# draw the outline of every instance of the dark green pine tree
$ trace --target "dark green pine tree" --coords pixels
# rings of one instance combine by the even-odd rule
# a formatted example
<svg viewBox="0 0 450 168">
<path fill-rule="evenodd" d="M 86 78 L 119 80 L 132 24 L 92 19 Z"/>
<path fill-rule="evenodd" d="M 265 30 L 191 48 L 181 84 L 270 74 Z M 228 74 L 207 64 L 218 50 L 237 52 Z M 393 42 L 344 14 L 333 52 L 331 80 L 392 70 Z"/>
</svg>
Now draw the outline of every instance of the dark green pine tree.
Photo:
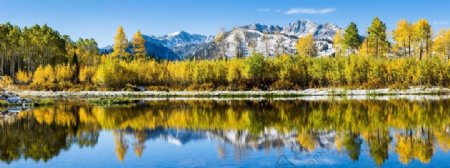
<svg viewBox="0 0 450 168">
<path fill-rule="evenodd" d="M 359 48 L 361 44 L 361 42 L 359 36 L 357 25 L 353 22 L 351 22 L 349 26 L 346 28 L 344 36 L 343 43 L 345 47 L 351 53 L 352 53 L 356 52 Z"/>
<path fill-rule="evenodd" d="M 76 53 L 75 52 L 72 58 L 69 63 L 72 67 L 73 65 L 75 69 L 72 79 L 74 83 L 78 83 L 79 81 L 80 67 L 78 57 Z"/>
</svg>

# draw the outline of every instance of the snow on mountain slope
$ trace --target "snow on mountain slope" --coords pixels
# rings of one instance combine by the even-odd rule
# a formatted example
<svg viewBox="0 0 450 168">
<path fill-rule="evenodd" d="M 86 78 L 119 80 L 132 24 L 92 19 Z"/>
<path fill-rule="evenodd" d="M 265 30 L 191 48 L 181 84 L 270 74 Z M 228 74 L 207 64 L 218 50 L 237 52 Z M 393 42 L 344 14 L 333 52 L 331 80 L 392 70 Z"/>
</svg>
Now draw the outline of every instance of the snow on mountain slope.
<svg viewBox="0 0 450 168">
<path fill-rule="evenodd" d="M 184 31 L 178 31 L 180 32 L 175 32 L 161 37 L 157 37 L 161 44 L 167 47 L 171 47 L 184 45 L 199 44 L 201 43 L 210 41 L 212 38 L 207 36 L 195 34 L 190 34 Z"/>
<path fill-rule="evenodd" d="M 295 45 L 299 38 L 303 37 L 309 34 L 313 34 L 316 41 L 319 56 L 329 56 L 334 54 L 333 43 L 332 41 L 335 34 L 340 28 L 336 25 L 328 23 L 323 24 L 319 24 L 307 19 L 303 19 L 290 23 L 284 27 L 273 25 L 254 24 L 238 27 L 224 33 L 224 37 L 214 42 L 214 37 L 188 33 L 184 31 L 175 32 L 170 34 L 158 37 L 152 36 L 144 36 L 147 48 L 147 52 L 157 58 L 168 59 L 185 59 L 194 58 L 209 59 L 223 57 L 234 57 L 239 56 L 244 57 L 256 53 L 260 53 L 266 56 L 274 56 L 280 54 L 292 54 L 296 53 Z"/>
<path fill-rule="evenodd" d="M 336 25 L 327 23 L 325 24 L 318 24 L 306 19 L 302 19 L 291 23 L 286 27 L 282 27 L 274 25 L 269 25 L 253 24 L 235 28 L 228 32 L 225 32 L 225 36 L 221 41 L 208 43 L 213 47 L 199 48 L 192 56 L 200 58 L 211 58 L 224 57 L 247 56 L 253 53 L 260 53 L 266 56 L 274 56 L 280 54 L 294 54 L 296 51 L 295 46 L 298 39 L 312 33 L 316 41 L 319 56 L 329 56 L 334 54 L 333 43 L 332 41 L 335 34 L 340 28 Z"/>
</svg>

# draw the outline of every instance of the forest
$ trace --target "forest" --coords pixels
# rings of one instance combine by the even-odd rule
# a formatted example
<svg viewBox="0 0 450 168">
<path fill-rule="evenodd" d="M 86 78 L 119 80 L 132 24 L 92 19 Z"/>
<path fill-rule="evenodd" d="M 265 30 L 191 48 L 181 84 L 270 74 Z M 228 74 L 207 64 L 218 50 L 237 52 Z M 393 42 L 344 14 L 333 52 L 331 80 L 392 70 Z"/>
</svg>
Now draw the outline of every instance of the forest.
<svg viewBox="0 0 450 168">
<path fill-rule="evenodd" d="M 132 90 L 138 87 L 143 87 L 147 90 L 193 90 L 197 91 L 222 90 L 295 90 L 309 88 L 334 87 L 353 88 L 388 88 L 403 89 L 412 86 L 429 86 L 447 87 L 450 83 L 450 29 L 434 33 L 430 24 L 424 18 L 414 22 L 400 20 L 394 30 L 389 31 L 384 23 L 376 16 L 366 32 L 367 36 L 361 36 L 356 24 L 352 22 L 341 32 L 337 32 L 333 40 L 335 54 L 324 57 L 317 55 L 317 48 L 313 34 L 299 39 L 296 45 L 297 54 L 291 55 L 283 54 L 272 57 L 266 57 L 256 52 L 245 58 L 238 57 L 230 58 L 223 57 L 216 59 L 198 59 L 171 61 L 154 59 L 146 53 L 145 40 L 140 31 L 136 32 L 129 42 L 121 25 L 114 38 L 113 52 L 109 54 L 100 53 L 95 39 L 80 39 L 73 41 L 68 35 L 63 35 L 46 25 L 38 25 L 22 28 L 8 23 L 0 25 L 0 88 L 26 90 L 68 90 L 72 91 L 87 90 Z"/>
</svg>

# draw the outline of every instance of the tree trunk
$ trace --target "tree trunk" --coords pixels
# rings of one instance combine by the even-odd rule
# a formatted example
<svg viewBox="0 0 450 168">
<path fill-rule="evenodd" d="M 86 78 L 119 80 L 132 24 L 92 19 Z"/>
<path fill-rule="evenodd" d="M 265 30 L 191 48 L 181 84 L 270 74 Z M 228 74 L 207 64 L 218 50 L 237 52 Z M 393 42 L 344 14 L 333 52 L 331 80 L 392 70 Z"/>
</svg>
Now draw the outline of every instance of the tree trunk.
<svg viewBox="0 0 450 168">
<path fill-rule="evenodd" d="M 422 60 L 423 48 L 424 47 L 420 47 L 419 52 L 419 59 Z"/>
</svg>

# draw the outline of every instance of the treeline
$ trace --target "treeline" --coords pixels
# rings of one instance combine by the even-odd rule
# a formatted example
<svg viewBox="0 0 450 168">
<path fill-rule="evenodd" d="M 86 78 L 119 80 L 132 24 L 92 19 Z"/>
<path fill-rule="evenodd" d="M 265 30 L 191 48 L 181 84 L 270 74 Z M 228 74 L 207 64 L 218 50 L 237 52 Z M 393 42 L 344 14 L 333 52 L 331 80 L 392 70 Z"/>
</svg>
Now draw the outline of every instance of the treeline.
<svg viewBox="0 0 450 168">
<path fill-rule="evenodd" d="M 400 20 L 393 31 L 388 31 L 386 24 L 377 17 L 375 17 L 365 34 L 365 37 L 360 35 L 359 30 L 356 24 L 352 22 L 349 25 L 345 30 L 336 32 L 333 41 L 334 48 L 336 52 L 334 56 L 347 56 L 355 54 L 363 56 L 396 58 L 394 57 L 414 57 L 419 59 L 428 58 L 435 56 L 440 57 L 443 59 L 450 59 L 450 29 L 446 30 L 442 30 L 433 37 L 432 27 L 426 19 L 421 19 L 413 23 L 406 20 Z M 300 39 L 297 45 L 297 54 L 308 56 L 317 56 L 317 46 L 315 46 L 313 35 L 309 35 Z"/>
<path fill-rule="evenodd" d="M 437 86 L 448 87 L 450 83 L 450 63 L 437 57 L 427 58 L 421 60 L 414 58 L 400 58 L 392 59 L 353 55 L 348 57 L 329 57 L 315 58 L 285 55 L 273 58 L 268 58 L 258 54 L 242 59 L 236 58 L 228 60 L 215 60 L 169 61 L 159 62 L 152 60 L 137 60 L 129 61 L 103 57 L 99 66 L 89 66 L 81 67 L 78 77 L 74 66 L 66 65 L 58 65 L 54 67 L 50 65 L 38 67 L 34 74 L 19 71 L 17 76 L 18 84 L 37 90 L 66 90 L 78 88 L 79 90 L 120 89 L 129 86 L 146 86 L 148 90 L 280 90 L 301 89 L 315 87 L 338 87 L 379 88 L 385 87 L 398 88 L 406 88 L 410 86 Z M 75 77 L 79 78 L 79 83 L 75 83 Z"/>
<path fill-rule="evenodd" d="M 79 56 L 81 66 L 87 65 L 90 66 L 98 65 L 100 57 L 98 53 L 98 47 L 96 41 L 93 39 L 80 39 L 75 42 L 71 40 L 69 36 L 65 35 L 61 35 L 58 31 L 54 30 L 46 25 L 41 26 L 37 25 L 30 27 L 21 28 L 8 23 L 4 24 L 0 24 L 0 75 L 15 76 L 20 70 L 29 72 L 33 72 L 40 66 L 64 64 L 69 63 L 75 54 Z"/>
<path fill-rule="evenodd" d="M 119 27 L 116 35 L 112 53 L 107 55 L 100 55 L 95 39 L 80 39 L 74 43 L 68 36 L 62 36 L 57 32 L 45 25 L 21 28 L 7 24 L 0 25 L 1 53 L 1 68 L 0 75 L 5 75 L 0 82 L 1 87 L 10 86 L 16 84 L 25 89 L 50 90 L 67 90 L 71 89 L 86 90 L 115 90 L 125 88 L 134 89 L 138 86 L 144 86 L 151 90 L 265 90 L 298 89 L 313 87 L 353 87 L 374 88 L 383 87 L 404 88 L 408 86 L 440 86 L 445 87 L 449 86 L 450 30 L 442 30 L 434 39 L 431 27 L 427 20 L 421 19 L 414 23 L 403 20 L 399 21 L 398 25 L 392 33 L 392 44 L 389 39 L 389 33 L 384 22 L 376 17 L 367 31 L 367 37 L 360 37 L 356 23 L 352 23 L 342 32 L 337 32 L 334 38 L 334 46 L 336 53 L 330 57 L 315 58 L 318 50 L 313 35 L 309 35 L 299 39 L 296 46 L 297 54 L 293 55 L 280 55 L 268 58 L 254 52 L 249 58 L 225 58 L 206 60 L 197 60 L 167 61 L 150 59 L 146 52 L 145 41 L 140 31 L 133 35 L 132 41 L 128 41 L 123 28 Z"/>
</svg>

